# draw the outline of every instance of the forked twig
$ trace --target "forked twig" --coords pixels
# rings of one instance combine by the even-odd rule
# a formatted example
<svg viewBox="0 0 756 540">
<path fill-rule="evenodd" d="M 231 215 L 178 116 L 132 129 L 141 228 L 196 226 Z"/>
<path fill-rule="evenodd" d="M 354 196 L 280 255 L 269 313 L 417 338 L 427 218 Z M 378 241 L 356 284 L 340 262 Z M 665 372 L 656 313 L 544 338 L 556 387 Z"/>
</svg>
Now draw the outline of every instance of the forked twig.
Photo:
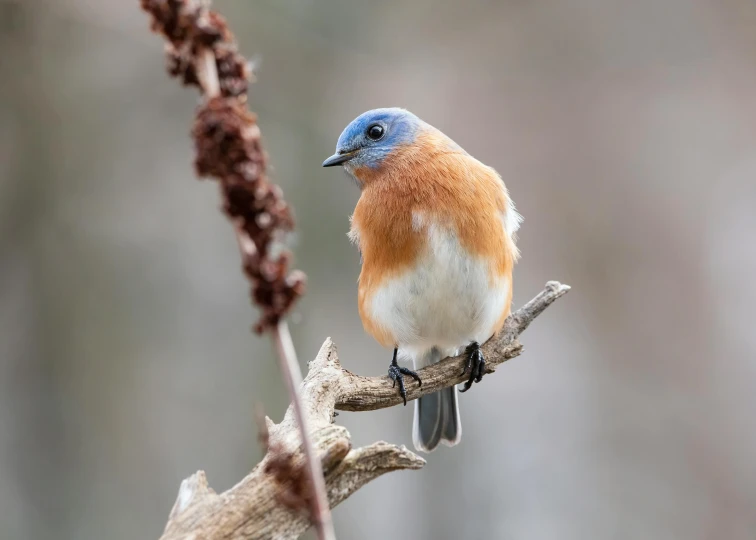
<svg viewBox="0 0 756 540">
<path fill-rule="evenodd" d="M 204 472 L 199 471 L 182 482 L 178 497 L 161 540 L 183 540 L 194 538 L 247 540 L 254 539 L 290 540 L 298 537 L 311 525 L 307 516 L 290 512 L 291 504 L 302 494 L 297 492 L 285 499 L 281 497 L 279 478 L 296 473 L 298 463 L 303 462 L 299 431 L 292 404 L 278 425 L 266 417 L 264 432 L 268 450 L 260 463 L 242 480 L 226 492 L 215 494 L 208 486 Z M 386 375 L 373 377 L 360 376 L 343 369 L 334 343 L 327 338 L 318 354 L 309 364 L 309 371 L 300 388 L 300 394 L 311 424 L 313 442 L 322 461 L 329 504 L 334 507 L 374 479 L 388 472 L 421 469 L 426 461 L 404 447 L 384 442 L 379 442 L 353 449 L 347 429 L 333 423 L 334 410 L 366 411 L 401 404 L 402 400 Z M 488 365 L 493 369 L 521 354 L 520 334 L 551 304 L 570 290 L 569 286 L 556 282 L 549 282 L 543 291 L 508 317 L 503 330 L 483 345 Z M 424 382 L 423 388 L 408 387 L 408 399 L 415 399 L 425 391 L 436 391 L 461 382 L 462 357 L 445 360 L 419 370 Z M 483 405 L 484 409 L 495 408 L 495 403 Z"/>
</svg>

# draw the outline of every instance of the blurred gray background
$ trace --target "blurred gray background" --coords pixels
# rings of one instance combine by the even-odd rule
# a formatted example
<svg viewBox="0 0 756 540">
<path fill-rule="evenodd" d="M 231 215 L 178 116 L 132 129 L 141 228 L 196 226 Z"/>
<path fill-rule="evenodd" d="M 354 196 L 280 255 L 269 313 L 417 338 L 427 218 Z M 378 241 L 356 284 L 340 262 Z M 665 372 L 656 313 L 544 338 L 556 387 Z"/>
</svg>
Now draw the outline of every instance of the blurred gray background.
<svg viewBox="0 0 756 540">
<path fill-rule="evenodd" d="M 756 4 L 751 0 L 360 1 L 218 0 L 215 6 L 230 20 L 245 55 L 262 57 L 258 80 L 249 93 L 273 164 L 271 173 L 297 211 L 298 231 L 292 241 L 297 265 L 309 275 L 309 291 L 291 321 L 301 363 L 314 356 L 326 335 L 336 339 L 345 366 L 361 374 L 383 375 L 391 356 L 363 332 L 355 307 L 359 258 L 344 234 L 359 192 L 341 171 L 320 168 L 344 126 L 361 111 L 380 106 L 404 106 L 444 131 L 478 158 L 500 171 L 525 219 L 520 236 L 522 259 L 515 272 L 515 306 L 527 301 L 551 278 L 571 284 L 574 290 L 539 319 L 524 336 L 525 353 L 462 398 L 463 443 L 431 454 L 425 471 L 390 473 L 362 490 L 334 511 L 338 538 L 665 539 L 751 539 L 756 537 L 756 380 Z M 9 540 L 158 538 L 182 479 L 201 467 L 215 490 L 225 490 L 246 474 L 260 458 L 253 412 L 257 402 L 277 421 L 288 403 L 268 342 L 249 333 L 254 319 L 231 228 L 220 212 L 216 185 L 194 179 L 189 131 L 198 95 L 165 76 L 161 39 L 151 33 L 136 0 L 0 0 L 0 538 Z M 381 440 L 411 445 L 411 408 L 339 416 L 359 445 Z"/>
</svg>

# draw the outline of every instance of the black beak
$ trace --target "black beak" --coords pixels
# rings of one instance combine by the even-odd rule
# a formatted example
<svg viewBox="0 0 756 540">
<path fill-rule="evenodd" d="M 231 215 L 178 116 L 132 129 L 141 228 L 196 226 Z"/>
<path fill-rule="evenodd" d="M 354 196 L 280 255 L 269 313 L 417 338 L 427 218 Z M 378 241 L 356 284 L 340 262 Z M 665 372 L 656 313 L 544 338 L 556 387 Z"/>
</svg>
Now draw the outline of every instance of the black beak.
<svg viewBox="0 0 756 540">
<path fill-rule="evenodd" d="M 338 153 L 326 159 L 322 164 L 323 167 L 330 167 L 340 165 L 348 161 L 354 157 L 355 152 L 351 152 L 347 153 Z"/>
</svg>

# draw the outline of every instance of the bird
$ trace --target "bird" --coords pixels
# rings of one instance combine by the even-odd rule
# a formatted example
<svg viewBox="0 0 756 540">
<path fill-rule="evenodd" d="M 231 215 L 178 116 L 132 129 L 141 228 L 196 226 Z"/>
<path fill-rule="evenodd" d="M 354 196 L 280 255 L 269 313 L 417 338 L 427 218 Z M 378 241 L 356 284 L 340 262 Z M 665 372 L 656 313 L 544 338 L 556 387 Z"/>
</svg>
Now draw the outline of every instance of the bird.
<svg viewBox="0 0 756 540">
<path fill-rule="evenodd" d="M 483 379 L 486 363 L 480 346 L 501 329 L 511 309 L 513 267 L 520 256 L 515 239 L 522 220 L 499 173 L 477 160 L 449 137 L 404 108 L 375 108 L 362 114 L 349 123 L 338 138 L 335 154 L 323 161 L 322 167 L 342 166 L 360 188 L 360 196 L 350 220 L 349 238 L 360 251 L 361 267 L 358 283 L 358 310 L 365 331 L 394 354 L 387 374 L 407 405 L 404 376 L 412 378 L 420 387 L 423 381 L 414 370 L 399 365 L 398 360 L 411 361 L 415 370 L 464 352 L 467 360 L 462 373 L 470 375 L 459 391 L 464 392 Z M 421 397 L 415 403 L 412 437 L 416 450 L 431 453 L 440 443 L 452 447 L 462 440 L 457 389 L 455 385 Z"/>
</svg>

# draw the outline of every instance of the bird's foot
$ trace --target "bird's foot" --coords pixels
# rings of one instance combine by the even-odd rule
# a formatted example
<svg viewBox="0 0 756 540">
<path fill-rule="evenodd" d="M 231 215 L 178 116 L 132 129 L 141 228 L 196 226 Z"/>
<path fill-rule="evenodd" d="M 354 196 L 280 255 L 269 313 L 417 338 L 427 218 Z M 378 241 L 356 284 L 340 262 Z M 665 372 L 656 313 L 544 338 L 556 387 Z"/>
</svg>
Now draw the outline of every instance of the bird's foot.
<svg viewBox="0 0 756 540">
<path fill-rule="evenodd" d="M 388 369 L 388 376 L 393 382 L 392 387 L 395 387 L 398 381 L 399 387 L 399 392 L 404 402 L 405 407 L 407 403 L 406 392 L 403 376 L 406 375 L 411 377 L 418 382 L 418 387 L 422 387 L 422 382 L 417 373 L 407 368 L 399 366 L 397 360 L 397 355 L 398 349 L 394 349 L 392 362 Z"/>
<path fill-rule="evenodd" d="M 469 371 L 469 379 L 465 382 L 464 387 L 460 392 L 466 392 L 472 386 L 473 382 L 480 383 L 485 373 L 485 360 L 480 349 L 480 345 L 476 342 L 471 342 L 466 348 L 467 361 L 462 373 L 463 376 Z"/>
</svg>

